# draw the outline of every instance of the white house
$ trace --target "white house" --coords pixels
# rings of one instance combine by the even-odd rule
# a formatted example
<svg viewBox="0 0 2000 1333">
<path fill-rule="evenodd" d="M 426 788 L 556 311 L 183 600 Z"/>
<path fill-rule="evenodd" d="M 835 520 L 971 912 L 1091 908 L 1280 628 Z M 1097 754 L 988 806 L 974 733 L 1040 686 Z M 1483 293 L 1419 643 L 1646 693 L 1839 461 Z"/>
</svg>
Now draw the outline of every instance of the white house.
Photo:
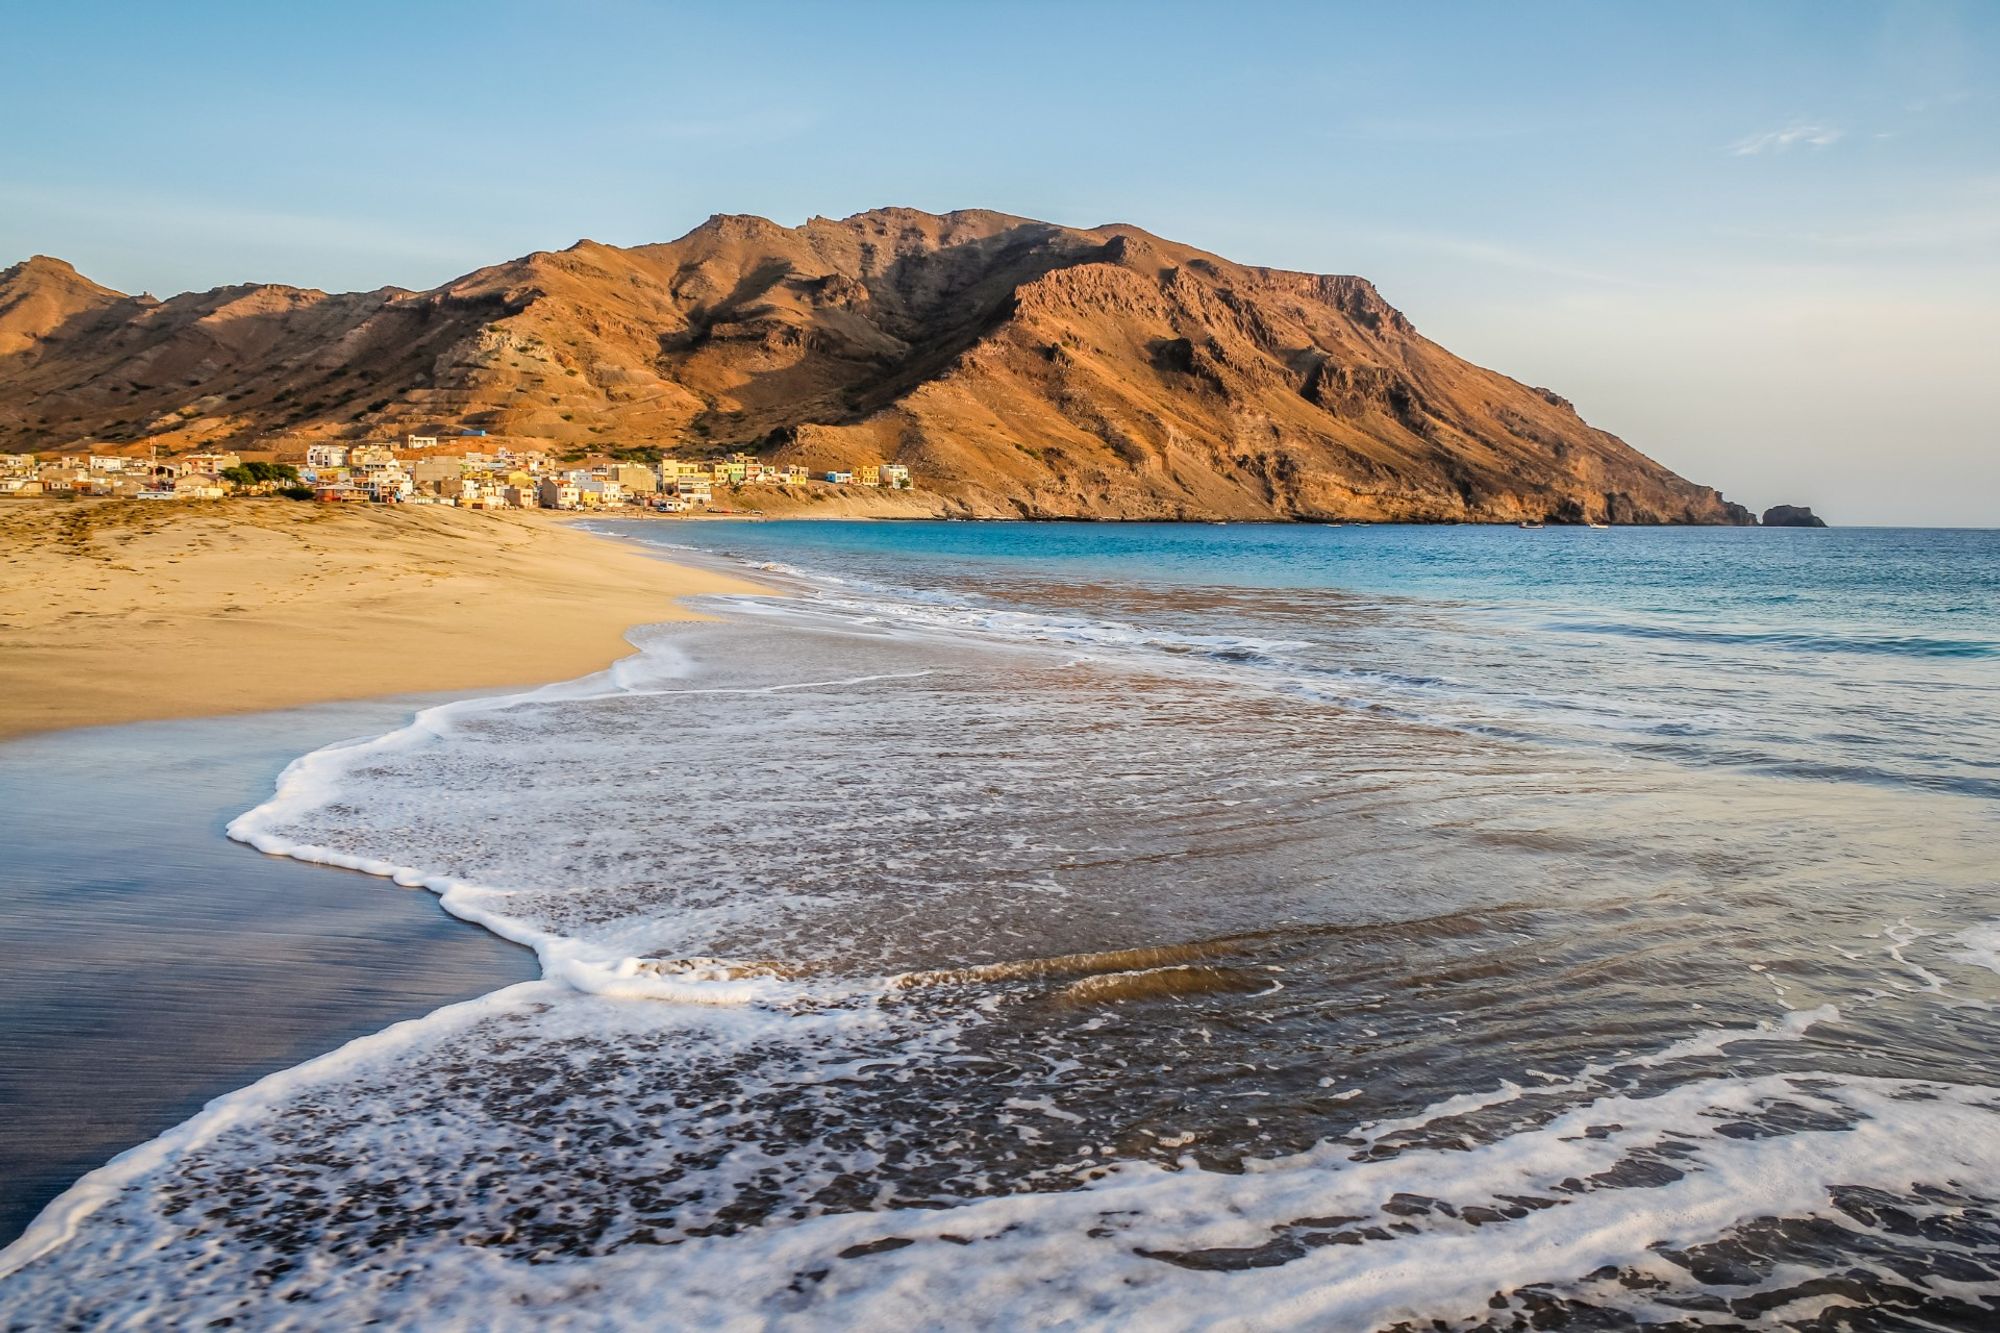
<svg viewBox="0 0 2000 1333">
<path fill-rule="evenodd" d="M 599 478 L 588 478 L 576 483 L 580 500 L 587 506 L 616 506 L 625 502 L 624 488 L 616 481 Z"/>
<path fill-rule="evenodd" d="M 414 484 L 409 475 L 398 468 L 391 466 L 371 471 L 366 477 L 364 483 L 371 498 L 379 502 L 401 502 L 410 499 L 414 491 Z"/>
</svg>

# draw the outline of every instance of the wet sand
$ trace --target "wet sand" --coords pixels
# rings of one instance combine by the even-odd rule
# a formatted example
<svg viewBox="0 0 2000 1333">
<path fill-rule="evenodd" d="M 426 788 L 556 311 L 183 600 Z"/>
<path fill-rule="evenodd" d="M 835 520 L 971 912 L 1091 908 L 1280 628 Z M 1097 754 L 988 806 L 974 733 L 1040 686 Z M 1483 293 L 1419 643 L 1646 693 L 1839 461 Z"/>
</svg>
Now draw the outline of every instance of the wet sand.
<svg viewBox="0 0 2000 1333">
<path fill-rule="evenodd" d="M 77 730 L 0 744 L 0 1058 L 0 1245 L 13 1239 L 43 1206 L 83 1173 L 180 1122 L 210 1099 L 395 1022 L 538 974 L 532 954 L 445 915 L 431 895 L 373 878 L 259 855 L 223 836 L 225 822 L 268 796 L 284 764 L 318 745 L 395 726 L 413 710 L 408 700 L 325 705 L 276 714 Z"/>
<path fill-rule="evenodd" d="M 322 701 L 535 685 L 585 675 L 631 652 L 624 635 L 633 625 L 693 617 L 676 599 L 697 593 L 752 590 L 745 581 L 664 562 L 537 513 L 478 513 L 440 507 L 340 506 L 253 499 L 218 502 L 17 501 L 0 508 L 0 738 L 69 727 L 262 711 Z"/>
</svg>

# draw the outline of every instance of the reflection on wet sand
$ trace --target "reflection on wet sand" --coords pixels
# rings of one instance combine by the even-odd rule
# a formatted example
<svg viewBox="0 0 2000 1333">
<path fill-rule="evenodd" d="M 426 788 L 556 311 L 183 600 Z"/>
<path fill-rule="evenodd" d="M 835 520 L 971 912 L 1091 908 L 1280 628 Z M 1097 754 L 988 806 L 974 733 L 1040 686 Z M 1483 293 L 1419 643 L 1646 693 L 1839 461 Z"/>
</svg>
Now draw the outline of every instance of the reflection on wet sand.
<svg viewBox="0 0 2000 1333">
<path fill-rule="evenodd" d="M 0 993 L 0 1242 L 13 1239 L 41 1207 L 83 1173 L 193 1114 L 207 1099 L 391 1023 L 535 974 L 531 955 L 449 919 L 432 904 L 378 883 L 256 855 L 222 838 L 222 823 L 267 792 L 273 776 L 301 747 L 395 724 L 409 709 L 399 704 L 347 704 L 266 716 L 75 731 L 0 745 L 0 805 L 10 826 L 0 893 L 0 949 L 8 982 Z"/>
</svg>

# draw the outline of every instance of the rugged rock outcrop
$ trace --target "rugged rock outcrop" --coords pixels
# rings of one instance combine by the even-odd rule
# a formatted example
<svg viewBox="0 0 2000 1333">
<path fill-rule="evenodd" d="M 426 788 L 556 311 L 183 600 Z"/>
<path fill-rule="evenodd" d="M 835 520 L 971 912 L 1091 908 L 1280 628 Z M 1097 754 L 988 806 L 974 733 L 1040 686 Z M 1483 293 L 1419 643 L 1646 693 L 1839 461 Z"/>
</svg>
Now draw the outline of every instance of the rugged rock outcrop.
<svg viewBox="0 0 2000 1333">
<path fill-rule="evenodd" d="M 1419 334 L 1365 279 L 1245 267 L 1118 223 L 1084 231 L 993 213 L 886 209 L 787 228 L 757 217 L 718 215 L 675 242 L 622 249 L 587 241 L 480 270 L 436 289 L 335 295 L 280 286 L 231 287 L 158 301 L 119 295 L 39 258 L 0 273 L 0 448 L 84 447 L 101 440 L 183 447 L 474 428 L 574 447 L 746 448 L 823 468 L 891 458 L 910 465 L 942 511 L 982 515 L 1145 518 L 1212 517 L 1510 522 L 1752 523 L 1752 515 L 1583 422 L 1564 398 L 1467 363 Z"/>
<path fill-rule="evenodd" d="M 1763 526 L 1823 528 L 1827 526 L 1824 520 L 1815 515 L 1809 506 L 1776 505 L 1765 510 L 1761 521 Z"/>
</svg>

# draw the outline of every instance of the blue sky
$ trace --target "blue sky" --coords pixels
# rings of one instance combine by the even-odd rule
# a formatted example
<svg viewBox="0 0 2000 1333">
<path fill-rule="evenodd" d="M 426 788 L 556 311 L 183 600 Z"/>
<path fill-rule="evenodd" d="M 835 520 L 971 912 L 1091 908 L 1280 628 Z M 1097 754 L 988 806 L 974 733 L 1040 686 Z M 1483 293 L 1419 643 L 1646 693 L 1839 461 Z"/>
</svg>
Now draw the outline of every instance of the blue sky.
<svg viewBox="0 0 2000 1333">
<path fill-rule="evenodd" d="M 14 129 L 0 149 L 0 262 L 51 252 L 111 286 L 160 294 L 254 279 L 337 289 L 432 285 L 483 264 L 587 236 L 621 245 L 675 237 L 714 212 L 757 212 L 788 224 L 893 203 L 932 209 L 985 207 L 1079 225 L 1124 220 L 1248 263 L 1367 275 L 1428 334 L 1459 353 L 1570 397 L 1587 417 L 1679 470 L 1752 505 L 1808 501 L 1838 521 L 2000 524 L 2000 3 L 1192 4 L 647 4 L 6 4 L 0 105 Z"/>
</svg>

